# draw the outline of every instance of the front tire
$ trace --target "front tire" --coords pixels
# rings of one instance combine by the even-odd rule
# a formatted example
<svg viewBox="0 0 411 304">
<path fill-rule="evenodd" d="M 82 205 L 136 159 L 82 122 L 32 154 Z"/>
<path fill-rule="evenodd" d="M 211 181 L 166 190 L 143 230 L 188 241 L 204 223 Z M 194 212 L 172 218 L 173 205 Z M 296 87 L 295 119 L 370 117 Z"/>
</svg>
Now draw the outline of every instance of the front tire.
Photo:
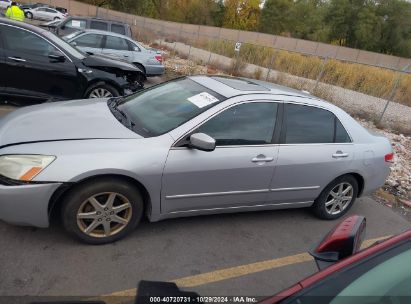
<svg viewBox="0 0 411 304">
<path fill-rule="evenodd" d="M 117 241 L 123 238 L 132 232 L 136 227 L 142 218 L 144 206 L 142 197 L 139 191 L 131 184 L 127 182 L 110 178 L 87 182 L 74 188 L 63 201 L 62 212 L 62 216 L 63 226 L 68 233 L 79 240 L 86 243 L 96 245 L 109 243 Z"/>
<path fill-rule="evenodd" d="M 87 89 L 85 94 L 85 98 L 107 98 L 120 96 L 120 94 L 118 90 L 112 86 L 104 83 L 99 83 L 101 84 L 97 84 L 93 85 Z"/>
<path fill-rule="evenodd" d="M 29 13 L 26 13 L 26 17 L 29 19 L 33 19 L 33 14 L 31 12 L 27 12 Z"/>
<path fill-rule="evenodd" d="M 351 207 L 354 203 L 357 197 L 358 193 L 358 183 L 356 179 L 351 175 L 344 175 L 334 180 L 323 190 L 319 196 L 315 201 L 312 207 L 313 212 L 318 218 L 327 220 L 331 220 L 339 218 L 345 214 Z"/>
</svg>

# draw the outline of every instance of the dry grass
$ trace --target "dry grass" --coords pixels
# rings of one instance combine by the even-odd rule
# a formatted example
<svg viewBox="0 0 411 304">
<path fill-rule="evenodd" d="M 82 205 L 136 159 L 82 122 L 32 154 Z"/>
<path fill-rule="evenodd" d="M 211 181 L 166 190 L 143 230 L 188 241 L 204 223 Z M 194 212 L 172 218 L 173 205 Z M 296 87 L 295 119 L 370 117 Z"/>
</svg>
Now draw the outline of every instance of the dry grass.
<svg viewBox="0 0 411 304">
<path fill-rule="evenodd" d="M 375 67 L 329 59 L 326 63 L 324 72 L 321 79 L 322 82 L 338 86 L 370 95 L 382 98 L 387 98 L 391 93 L 396 77 L 396 72 L 391 70 Z M 278 71 L 310 79 L 317 79 L 325 60 L 318 57 L 302 55 L 302 54 L 276 50 L 268 47 L 262 47 L 244 43 L 241 48 L 239 59 L 242 61 L 264 67 L 271 68 Z M 411 107 L 411 74 L 402 74 L 401 79 L 394 98 L 395 101 Z M 232 58 L 235 56 L 234 51 L 234 43 L 229 41 L 211 40 L 205 48 L 212 52 Z"/>
</svg>

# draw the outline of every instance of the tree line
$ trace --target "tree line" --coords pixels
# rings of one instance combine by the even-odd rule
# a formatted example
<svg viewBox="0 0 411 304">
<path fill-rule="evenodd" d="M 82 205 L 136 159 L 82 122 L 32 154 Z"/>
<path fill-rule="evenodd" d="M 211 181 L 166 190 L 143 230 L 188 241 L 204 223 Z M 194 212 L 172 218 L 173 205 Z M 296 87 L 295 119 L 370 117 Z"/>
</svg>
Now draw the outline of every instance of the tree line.
<svg viewBox="0 0 411 304">
<path fill-rule="evenodd" d="M 206 25 L 267 33 L 328 43 L 406 57 L 411 57 L 411 3 L 406 0 L 80 0 L 88 3 L 143 16 L 171 21 L 194 24 Z"/>
</svg>

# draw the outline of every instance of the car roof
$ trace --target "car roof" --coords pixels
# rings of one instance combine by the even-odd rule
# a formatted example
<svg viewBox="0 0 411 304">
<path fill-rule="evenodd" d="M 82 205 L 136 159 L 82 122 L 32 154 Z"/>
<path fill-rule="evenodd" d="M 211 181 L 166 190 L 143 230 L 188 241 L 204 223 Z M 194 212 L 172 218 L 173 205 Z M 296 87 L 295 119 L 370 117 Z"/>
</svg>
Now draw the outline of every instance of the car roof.
<svg viewBox="0 0 411 304">
<path fill-rule="evenodd" d="M 294 89 L 284 86 L 264 81 L 246 78 L 231 77 L 216 75 L 196 75 L 194 76 L 189 76 L 189 78 L 206 87 L 227 98 L 243 95 L 262 94 L 297 97 L 304 99 L 304 103 L 329 108 L 333 106 L 331 104 L 316 97 L 306 92 Z"/>
<path fill-rule="evenodd" d="M 12 20 L 7 18 L 1 18 L 0 16 L 0 23 L 7 24 L 19 27 L 39 34 L 44 34 L 42 33 L 49 32 L 45 29 L 43 29 L 36 26 L 30 24 Z"/>
<path fill-rule="evenodd" d="M 96 17 L 78 16 L 71 16 L 66 19 L 66 20 L 73 19 L 93 20 L 98 21 L 109 23 L 111 23 L 120 24 L 124 26 L 129 26 L 128 24 L 121 21 L 119 21 L 107 19 Z"/>
<path fill-rule="evenodd" d="M 107 35 L 114 36 L 122 38 L 129 40 L 133 40 L 131 38 L 125 35 L 119 34 L 114 32 L 101 30 L 91 29 L 83 29 L 82 32 L 85 33 L 91 33 L 96 34 Z"/>
</svg>

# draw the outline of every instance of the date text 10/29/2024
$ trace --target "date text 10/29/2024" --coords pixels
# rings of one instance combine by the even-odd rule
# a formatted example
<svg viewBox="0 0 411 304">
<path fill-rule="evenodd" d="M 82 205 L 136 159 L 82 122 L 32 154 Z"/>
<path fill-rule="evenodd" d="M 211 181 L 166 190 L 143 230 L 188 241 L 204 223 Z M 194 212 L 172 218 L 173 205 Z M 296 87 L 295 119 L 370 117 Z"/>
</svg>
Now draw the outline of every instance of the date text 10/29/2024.
<svg viewBox="0 0 411 304">
<path fill-rule="evenodd" d="M 166 296 L 158 297 L 149 297 L 149 303 L 207 303 L 255 303 L 259 301 L 256 297 L 240 296 L 229 296 L 231 297 L 223 296 L 197 296 L 193 297 L 187 296 L 178 296 L 174 297 L 172 296 L 164 297 Z"/>
</svg>

